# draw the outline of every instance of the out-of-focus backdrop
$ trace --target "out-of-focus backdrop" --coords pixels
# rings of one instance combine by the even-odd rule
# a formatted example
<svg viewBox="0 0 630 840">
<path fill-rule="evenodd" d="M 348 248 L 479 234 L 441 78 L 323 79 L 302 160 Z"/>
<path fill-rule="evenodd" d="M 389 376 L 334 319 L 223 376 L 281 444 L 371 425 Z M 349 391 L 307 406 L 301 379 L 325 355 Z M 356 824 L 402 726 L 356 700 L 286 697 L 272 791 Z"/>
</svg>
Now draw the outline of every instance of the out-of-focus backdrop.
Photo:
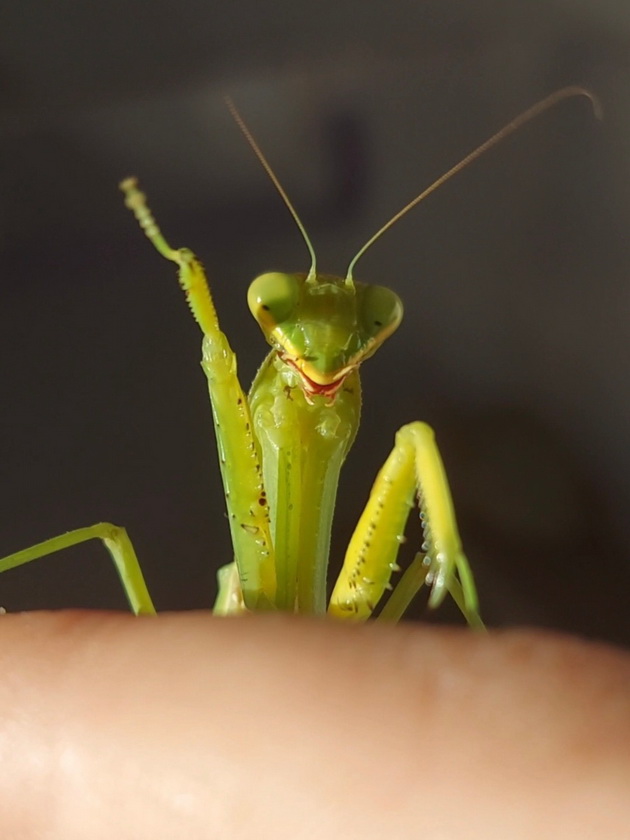
<svg viewBox="0 0 630 840">
<path fill-rule="evenodd" d="M 406 318 L 398 332 L 364 368 L 364 421 L 341 484 L 333 547 L 338 559 L 399 425 L 421 418 L 435 426 L 450 476 L 467 553 L 476 572 L 485 616 L 494 625 L 528 624 L 561 628 L 627 644 L 630 640 L 630 254 L 630 8 L 620 0 L 367 2 L 125 2 L 91 3 L 26 0 L 2 8 L 0 32 L 0 555 L 65 530 L 105 519 L 128 526 L 159 609 L 208 607 L 213 599 L 215 567 L 231 559 L 204 377 L 199 367 L 199 339 L 170 266 L 154 253 L 123 206 L 115 185 L 126 174 L 139 174 L 169 240 L 195 249 L 207 265 L 225 329 L 239 354 L 242 378 L 249 382 L 266 348 L 244 302 L 249 279 L 267 269 L 306 270 L 308 258 L 294 224 L 227 113 L 221 97 L 231 94 L 294 201 L 317 248 L 321 270 L 343 274 L 350 257 L 387 217 L 516 114 L 561 85 L 584 83 L 601 97 L 606 119 L 598 123 L 586 98 L 566 101 L 464 171 L 400 223 L 359 263 L 358 279 L 391 285 L 406 302 Z M 115 575 L 100 545 L 87 545 L 0 577 L 0 603 L 10 610 L 63 605 L 125 608 Z M 417 524 L 409 530 L 408 558 L 418 537 Z"/>
</svg>

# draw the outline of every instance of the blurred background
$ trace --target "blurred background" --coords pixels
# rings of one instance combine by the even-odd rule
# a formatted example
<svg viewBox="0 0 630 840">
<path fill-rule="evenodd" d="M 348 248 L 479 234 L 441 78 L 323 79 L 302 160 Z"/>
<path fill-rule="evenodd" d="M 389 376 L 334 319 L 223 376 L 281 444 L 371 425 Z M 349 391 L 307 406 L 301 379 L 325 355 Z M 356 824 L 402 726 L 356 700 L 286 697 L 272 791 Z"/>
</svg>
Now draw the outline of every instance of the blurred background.
<svg viewBox="0 0 630 840">
<path fill-rule="evenodd" d="M 169 241 L 193 248 L 206 263 L 225 330 L 239 355 L 242 380 L 248 384 L 267 349 L 245 301 L 248 282 L 262 270 L 307 270 L 309 258 L 295 226 L 226 110 L 222 97 L 230 93 L 294 202 L 315 244 L 321 270 L 341 274 L 364 241 L 403 204 L 518 113 L 563 84 L 585 84 L 602 99 L 606 119 L 598 123 L 586 98 L 567 100 L 472 165 L 398 224 L 358 265 L 357 278 L 394 287 L 406 304 L 406 316 L 399 331 L 363 369 L 365 417 L 340 487 L 333 550 L 336 565 L 399 425 L 420 418 L 434 425 L 452 484 L 464 542 L 478 580 L 484 615 L 492 626 L 523 624 L 559 628 L 625 644 L 630 643 L 630 360 L 628 333 L 630 314 L 630 8 L 619 0 L 348 2 L 135 2 L 128 0 L 89 3 L 24 0 L 3 6 L 0 31 L 0 361 L 0 555 L 103 518 L 128 527 L 159 610 L 204 608 L 214 600 L 215 568 L 231 559 L 197 327 L 190 318 L 171 267 L 154 253 L 123 206 L 116 183 L 129 173 L 140 176 Z M 125 608 L 119 585 L 103 548 L 88 544 L 0 577 L 0 603 L 9 610 L 67 606 Z M 409 527 L 408 560 L 418 537 L 416 521 Z M 457 619 L 449 609 L 438 620 Z"/>
</svg>

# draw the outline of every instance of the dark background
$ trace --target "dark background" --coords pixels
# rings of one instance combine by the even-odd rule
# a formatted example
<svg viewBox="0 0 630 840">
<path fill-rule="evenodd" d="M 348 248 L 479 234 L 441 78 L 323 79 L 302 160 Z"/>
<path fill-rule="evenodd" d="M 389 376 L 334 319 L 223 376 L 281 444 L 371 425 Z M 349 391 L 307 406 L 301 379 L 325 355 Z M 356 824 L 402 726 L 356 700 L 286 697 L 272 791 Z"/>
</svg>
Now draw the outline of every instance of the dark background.
<svg viewBox="0 0 630 840">
<path fill-rule="evenodd" d="M 343 273 L 351 256 L 389 215 L 518 112 L 563 84 L 582 83 L 598 92 L 606 117 L 598 124 L 585 98 L 565 102 L 476 163 L 402 221 L 358 266 L 357 278 L 393 286 L 406 303 L 406 317 L 397 335 L 364 368 L 364 421 L 341 485 L 333 553 L 338 559 L 398 427 L 414 418 L 435 426 L 451 479 L 465 545 L 476 573 L 488 623 L 551 626 L 624 643 L 630 642 L 630 427 L 629 371 L 630 263 L 626 242 L 630 215 L 630 8 L 620 0 L 361 3 L 135 2 L 82 3 L 23 0 L 0 12 L 0 388 L 0 548 L 7 553 L 65 530 L 105 519 L 128 526 L 159 609 L 205 608 L 213 601 L 215 568 L 231 559 L 204 377 L 198 365 L 199 340 L 170 267 L 151 250 L 124 209 L 115 185 L 125 174 L 139 174 L 171 244 L 191 246 L 207 263 L 224 328 L 239 354 L 242 377 L 248 383 L 266 348 L 244 302 L 249 279 L 267 269 L 305 270 L 309 263 L 298 232 L 222 104 L 226 91 L 232 95 L 303 217 L 324 271 Z M 51 606 L 125 607 L 115 575 L 101 546 L 86 545 L 1 577 L 0 602 L 10 610 Z"/>
</svg>

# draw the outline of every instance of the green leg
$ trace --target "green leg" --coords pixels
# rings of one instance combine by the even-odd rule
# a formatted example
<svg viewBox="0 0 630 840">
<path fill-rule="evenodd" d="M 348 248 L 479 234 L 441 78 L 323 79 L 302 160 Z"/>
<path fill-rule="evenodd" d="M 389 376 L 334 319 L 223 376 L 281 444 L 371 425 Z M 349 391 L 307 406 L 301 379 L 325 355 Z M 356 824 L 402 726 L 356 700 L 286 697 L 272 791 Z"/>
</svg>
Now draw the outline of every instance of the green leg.
<svg viewBox="0 0 630 840">
<path fill-rule="evenodd" d="M 155 615 L 156 611 L 146 586 L 134 548 L 125 529 L 109 523 L 99 523 L 92 526 L 74 530 L 50 539 L 0 559 L 0 573 L 91 539 L 101 539 L 113 560 L 121 580 L 126 595 L 132 610 L 137 615 Z"/>
<path fill-rule="evenodd" d="M 430 570 L 422 553 L 418 553 L 410 565 L 405 571 L 378 616 L 376 621 L 386 621 L 395 623 L 401 619 L 426 580 Z M 462 586 L 457 578 L 453 577 L 449 585 L 449 593 L 471 628 L 478 630 L 486 630 L 485 626 L 477 610 L 471 610 L 466 603 Z"/>
<path fill-rule="evenodd" d="M 464 587 L 455 576 L 449 586 L 449 592 L 454 601 L 472 629 L 484 631 L 487 629 L 480 615 L 478 606 L 471 607 L 467 601 Z"/>
<path fill-rule="evenodd" d="M 378 616 L 378 620 L 396 622 L 400 620 L 416 595 L 425 583 L 429 570 L 428 565 L 424 563 L 424 555 L 418 552 L 413 561 L 403 574 Z"/>
<path fill-rule="evenodd" d="M 426 423 L 415 422 L 401 428 L 397 433 L 394 447 L 378 475 L 367 504 L 350 542 L 342 569 L 330 600 L 329 613 L 340 618 L 363 620 L 369 617 L 389 585 L 392 572 L 397 569 L 396 560 L 407 520 L 416 494 L 424 531 L 423 554 L 416 558 L 392 595 L 393 601 L 391 608 L 385 608 L 384 619 L 397 620 L 424 582 L 431 587 L 429 607 L 437 607 L 449 591 L 471 625 L 480 627 L 476 590 L 468 562 L 463 552 L 455 518 L 452 500 L 443 464 L 430 427 Z"/>
<path fill-rule="evenodd" d="M 221 616 L 231 616 L 240 615 L 246 612 L 243 597 L 238 570 L 236 563 L 232 562 L 219 568 L 217 573 L 218 589 L 218 593 L 213 608 L 213 614 Z"/>
</svg>

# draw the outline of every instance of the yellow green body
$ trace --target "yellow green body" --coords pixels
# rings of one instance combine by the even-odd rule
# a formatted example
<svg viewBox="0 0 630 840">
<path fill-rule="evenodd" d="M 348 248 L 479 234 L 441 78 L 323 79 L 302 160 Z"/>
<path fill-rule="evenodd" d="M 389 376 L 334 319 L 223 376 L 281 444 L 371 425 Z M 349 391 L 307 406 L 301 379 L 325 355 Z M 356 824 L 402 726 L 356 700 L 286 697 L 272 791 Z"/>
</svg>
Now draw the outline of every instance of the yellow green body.
<svg viewBox="0 0 630 840">
<path fill-rule="evenodd" d="M 388 289 L 311 271 L 307 274 L 267 273 L 253 280 L 248 295 L 249 306 L 272 347 L 246 396 L 238 380 L 236 357 L 220 327 L 202 266 L 189 249 L 172 249 L 163 238 L 133 178 L 122 184 L 128 205 L 159 252 L 178 266 L 180 283 L 203 333 L 202 364 L 208 383 L 234 553 L 233 567 L 221 570 L 215 612 L 230 615 L 246 610 L 279 610 L 357 620 L 368 618 L 390 588 L 406 523 L 416 497 L 423 520 L 425 542 L 414 575 L 401 578 L 389 618 L 397 618 L 423 583 L 431 585 L 430 606 L 436 606 L 450 590 L 470 623 L 480 625 L 474 584 L 459 538 L 448 484 L 431 429 L 424 423 L 415 422 L 398 431 L 394 448 L 377 478 L 365 510 L 350 541 L 342 568 L 329 601 L 327 579 L 331 530 L 340 469 L 358 431 L 361 400 L 359 367 L 395 330 L 402 319 L 402 305 L 397 295 Z"/>
<path fill-rule="evenodd" d="M 397 295 L 384 287 L 366 285 L 353 280 L 318 274 L 264 274 L 252 283 L 247 300 L 272 348 L 260 368 L 247 396 L 239 383 L 236 357 L 220 325 L 203 268 L 191 250 L 171 248 L 163 238 L 133 178 L 122 184 L 128 205 L 159 252 L 178 266 L 180 284 L 203 334 L 201 363 L 208 383 L 234 555 L 219 572 L 219 590 L 214 613 L 231 616 L 244 611 L 278 610 L 356 620 L 368 619 L 391 585 L 406 522 L 416 497 L 423 520 L 425 546 L 393 592 L 391 606 L 383 611 L 383 617 L 397 620 L 423 583 L 431 585 L 430 606 L 436 606 L 450 590 L 469 622 L 480 627 L 474 583 L 460 543 L 447 481 L 431 428 L 419 422 L 403 427 L 397 434 L 393 450 L 379 474 L 363 514 L 350 541 L 340 574 L 329 599 L 327 575 L 331 531 L 340 469 L 358 431 L 361 403 L 359 365 L 376 351 L 402 320 L 402 305 Z M 0 560 L 0 572 L 90 538 L 100 538 L 112 555 L 133 611 L 141 615 L 155 612 L 127 531 L 105 522 L 65 534 Z"/>
<path fill-rule="evenodd" d="M 339 473 L 359 426 L 361 399 L 359 368 L 397 328 L 402 318 L 402 305 L 396 294 L 387 288 L 364 284 L 352 279 L 357 259 L 398 219 L 450 177 L 524 123 L 561 100 L 576 95 L 587 95 L 598 114 L 599 104 L 588 90 L 569 86 L 546 98 L 512 121 L 416 197 L 376 232 L 351 261 L 345 278 L 317 273 L 313 249 L 288 198 L 233 106 L 229 107 L 304 235 L 313 262 L 308 274 L 267 273 L 254 280 L 248 292 L 248 303 L 271 348 L 246 396 L 238 380 L 236 357 L 221 329 L 203 268 L 191 250 L 171 248 L 164 239 L 133 178 L 121 184 L 127 204 L 159 253 L 178 266 L 180 284 L 203 334 L 202 363 L 209 389 L 234 554 L 218 572 L 219 592 L 213 611 L 221 616 L 245 611 L 280 610 L 354 620 L 368 619 L 391 589 L 378 617 L 397 621 L 422 585 L 430 587 L 429 607 L 436 607 L 449 592 L 471 625 L 481 627 L 474 581 L 460 542 L 449 486 L 431 428 L 416 421 L 399 429 L 391 452 L 376 479 L 365 508 L 348 545 L 342 568 L 328 600 L 327 576 L 331 531 Z M 0 559 L 1 572 L 89 539 L 101 539 L 114 560 L 132 610 L 139 615 L 156 613 L 126 530 L 108 522 L 72 531 Z M 425 533 L 422 547 L 400 578 L 397 560 L 407 519 L 416 503 Z"/>
</svg>

